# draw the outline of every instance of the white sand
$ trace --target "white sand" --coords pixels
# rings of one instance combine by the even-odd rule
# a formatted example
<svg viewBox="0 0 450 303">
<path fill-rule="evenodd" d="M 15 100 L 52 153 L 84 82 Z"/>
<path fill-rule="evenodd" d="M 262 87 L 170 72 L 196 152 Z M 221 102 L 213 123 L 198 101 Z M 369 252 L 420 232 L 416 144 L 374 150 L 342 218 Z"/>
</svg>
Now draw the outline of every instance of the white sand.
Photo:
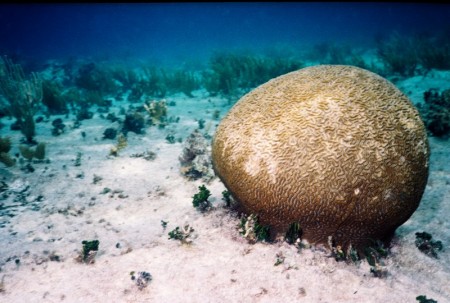
<svg viewBox="0 0 450 303">
<path fill-rule="evenodd" d="M 176 106 L 168 108 L 168 116 L 180 116 L 182 120 L 163 129 L 148 127 L 144 135 L 128 134 L 128 146 L 115 157 L 107 157 L 115 141 L 101 139 L 104 129 L 115 125 L 95 114 L 94 119 L 82 121 L 82 126 L 55 137 L 51 135 L 51 121 L 38 124 L 36 140 L 47 143 L 47 157 L 51 163 L 32 164 L 36 171 L 32 173 L 21 172 L 19 164 L 12 168 L 0 167 L 0 176 L 10 186 L 9 197 L 0 201 L 4 206 L 15 205 L 10 210 L 16 215 L 11 218 L 4 216 L 5 227 L 0 228 L 0 277 L 4 277 L 0 295 L 0 302 L 406 302 L 416 302 L 416 296 L 424 295 L 441 303 L 450 301 L 450 258 L 449 249 L 439 253 L 439 259 L 429 258 L 415 247 L 415 232 L 428 231 L 447 248 L 450 244 L 450 141 L 429 138 L 432 152 L 430 178 L 420 208 L 398 231 L 389 256 L 384 262 L 388 275 L 384 278 L 374 277 L 366 260 L 357 265 L 337 262 L 322 252 L 304 248 L 301 252 L 286 243 L 250 244 L 240 236 L 238 229 L 239 219 L 223 207 L 222 192 L 225 186 L 216 178 L 208 185 L 214 209 L 203 215 L 192 206 L 192 198 L 202 181 L 188 181 L 179 173 L 182 143 L 168 144 L 164 138 L 172 131 L 184 140 L 197 126 L 195 119 L 202 118 L 209 122 L 215 109 L 220 109 L 222 116 L 229 108 L 225 100 L 207 97 L 206 93 L 196 92 L 196 98 L 190 99 L 179 95 L 168 97 L 167 101 L 176 101 Z M 448 72 L 419 81 L 413 77 L 398 84 L 417 103 L 426 89 L 450 83 Z M 93 264 L 78 263 L 74 260 L 81 250 L 81 240 L 100 240 L 99 251 Z M 183 245 L 178 241 L 168 239 L 168 232 L 187 223 L 195 229 L 192 245 Z M 130 277 L 130 271 L 147 271 L 154 277 L 142 291 Z M 14 148 L 11 154 L 17 153 L 21 133 L 9 131 L 10 120 L 3 119 L 2 135 L 11 136 Z M 148 150 L 155 152 L 158 156 L 152 161 L 128 156 Z M 100 194 L 105 187 L 123 191 L 122 195 Z M 82 152 L 81 166 L 74 166 L 77 152 Z M 284 263 L 274 266 L 280 252 L 285 258 Z M 21 202 L 13 202 L 27 186 Z M 63 121 L 69 126 L 75 118 L 71 116 Z M 217 121 L 213 121 L 208 133 L 212 134 Z M 100 182 L 93 184 L 94 175 L 102 177 Z M 168 222 L 166 229 L 161 226 L 161 219 Z M 128 107 L 123 101 L 114 105 Z M 44 196 L 41 202 L 36 201 L 39 195 Z M 50 261 L 57 255 L 61 261 Z"/>
</svg>

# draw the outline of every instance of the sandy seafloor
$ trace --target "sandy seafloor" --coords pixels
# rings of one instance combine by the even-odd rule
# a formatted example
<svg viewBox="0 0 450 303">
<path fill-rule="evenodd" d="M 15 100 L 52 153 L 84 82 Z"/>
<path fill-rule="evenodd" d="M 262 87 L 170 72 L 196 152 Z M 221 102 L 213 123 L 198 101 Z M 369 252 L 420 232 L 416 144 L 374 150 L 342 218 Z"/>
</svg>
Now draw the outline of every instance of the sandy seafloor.
<svg viewBox="0 0 450 303">
<path fill-rule="evenodd" d="M 323 252 L 310 249 L 297 250 L 294 246 L 279 242 L 249 244 L 239 233 L 237 216 L 224 207 L 222 199 L 223 184 L 216 177 L 207 187 L 212 193 L 210 200 L 215 208 L 203 214 L 192 206 L 192 197 L 204 181 L 190 181 L 181 175 L 178 157 L 182 154 L 183 143 L 170 144 L 164 139 L 168 133 L 175 133 L 175 137 L 185 139 L 198 125 L 196 119 L 205 118 L 209 134 L 213 134 L 218 121 L 212 119 L 213 111 L 219 109 L 222 117 L 230 107 L 227 100 L 210 96 L 204 91 L 195 91 L 193 99 L 182 95 L 167 96 L 166 101 L 175 101 L 177 105 L 168 107 L 168 116 L 180 116 L 180 123 L 170 123 L 166 128 L 148 127 L 143 135 L 128 133 L 128 146 L 115 157 L 107 156 L 115 141 L 102 139 L 104 129 L 119 126 L 95 114 L 93 119 L 83 120 L 80 128 L 70 129 L 75 116 L 54 116 L 48 121 L 37 124 L 37 141 L 47 143 L 47 163 L 33 163 L 34 173 L 20 171 L 20 163 L 9 169 L 0 163 L 0 179 L 8 184 L 7 198 L 0 201 L 11 216 L 3 215 L 0 231 L 1 302 L 261 302 L 416 302 L 417 295 L 424 295 L 441 303 L 450 302 L 450 140 L 429 137 L 431 151 L 430 177 L 420 207 L 406 223 L 397 230 L 389 257 L 383 261 L 388 275 L 383 278 L 374 277 L 366 260 L 357 265 L 336 261 Z M 423 92 L 431 88 L 450 89 L 450 72 L 430 72 L 425 77 L 418 76 L 394 83 L 411 98 L 414 103 L 422 102 Z M 445 245 L 437 260 L 416 249 L 415 232 L 429 232 Z M 74 261 L 82 248 L 81 240 L 100 240 L 99 250 L 92 265 Z M 168 239 L 168 232 L 187 223 L 195 229 L 192 245 L 182 245 L 179 241 Z M 10 131 L 9 125 L 14 121 L 3 118 L 2 136 L 10 136 L 13 143 L 11 154 L 17 153 L 21 135 L 19 131 Z M 130 276 L 130 271 L 151 273 L 153 280 L 141 291 Z M 51 135 L 51 120 L 61 117 L 67 126 L 66 133 L 56 137 Z M 156 152 L 156 159 L 149 161 L 129 155 L 147 151 Z M 120 107 L 128 107 L 124 101 L 115 101 L 110 111 L 117 114 Z M 100 194 L 105 187 L 122 192 L 113 194 Z M 284 264 L 274 265 L 280 252 L 285 256 Z M 82 153 L 81 166 L 74 166 L 78 151 Z M 94 175 L 102 177 L 102 181 L 93 184 Z M 164 230 L 161 220 L 169 222 Z"/>
</svg>

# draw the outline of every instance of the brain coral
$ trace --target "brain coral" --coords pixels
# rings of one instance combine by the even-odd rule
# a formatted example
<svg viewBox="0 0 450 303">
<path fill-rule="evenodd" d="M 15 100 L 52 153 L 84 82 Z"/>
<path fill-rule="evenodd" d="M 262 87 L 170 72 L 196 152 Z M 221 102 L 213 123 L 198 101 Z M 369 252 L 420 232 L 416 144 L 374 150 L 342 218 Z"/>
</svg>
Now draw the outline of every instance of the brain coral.
<svg viewBox="0 0 450 303">
<path fill-rule="evenodd" d="M 428 178 L 429 150 L 426 131 L 417 111 L 408 98 L 387 80 L 371 72 L 357 67 L 341 65 L 319 65 L 298 70 L 273 79 L 255 89 L 240 99 L 219 124 L 213 139 L 212 158 L 215 171 L 245 213 L 258 215 L 261 224 L 270 225 L 276 236 L 285 233 L 291 223 L 299 223 L 303 232 L 303 238 L 314 244 L 327 244 L 331 235 L 334 244 L 347 248 L 351 245 L 359 249 L 376 239 L 389 240 L 397 227 L 404 223 L 418 207 Z"/>
</svg>

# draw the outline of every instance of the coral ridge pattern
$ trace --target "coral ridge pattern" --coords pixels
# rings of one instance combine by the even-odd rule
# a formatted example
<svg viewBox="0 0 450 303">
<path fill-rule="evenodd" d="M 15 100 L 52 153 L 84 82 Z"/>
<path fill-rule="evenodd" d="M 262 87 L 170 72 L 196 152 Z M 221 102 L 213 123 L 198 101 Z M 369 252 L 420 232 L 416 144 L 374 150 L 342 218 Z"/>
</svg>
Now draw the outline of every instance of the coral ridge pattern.
<svg viewBox="0 0 450 303">
<path fill-rule="evenodd" d="M 375 239 L 389 240 L 397 227 L 404 223 L 418 207 L 427 182 L 429 166 L 429 147 L 425 128 L 417 110 L 407 97 L 389 81 L 374 73 L 358 67 L 343 65 L 317 65 L 289 73 L 273 79 L 251 91 L 238 101 L 220 123 L 213 139 L 212 158 L 215 171 L 236 200 L 243 212 L 258 215 L 261 223 L 268 225 L 279 235 L 287 231 L 290 224 L 298 222 L 302 228 L 303 238 L 311 243 L 328 244 L 331 236 L 333 243 L 345 247 L 355 247 L 360 249 Z"/>
</svg>

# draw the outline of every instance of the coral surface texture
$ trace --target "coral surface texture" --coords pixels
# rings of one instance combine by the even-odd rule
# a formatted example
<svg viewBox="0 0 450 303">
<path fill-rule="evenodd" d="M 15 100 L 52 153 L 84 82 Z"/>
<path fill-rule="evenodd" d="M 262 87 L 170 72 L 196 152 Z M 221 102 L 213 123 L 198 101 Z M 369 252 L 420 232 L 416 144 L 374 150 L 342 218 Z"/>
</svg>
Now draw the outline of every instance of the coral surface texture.
<svg viewBox="0 0 450 303">
<path fill-rule="evenodd" d="M 256 214 L 262 224 L 269 225 L 276 236 L 284 233 L 292 223 L 300 223 L 303 239 L 316 244 L 330 244 L 361 249 L 376 239 L 389 241 L 398 226 L 406 221 L 418 207 L 427 182 L 429 166 L 429 147 L 425 128 L 417 110 L 407 97 L 389 81 L 376 74 L 360 68 L 344 65 L 317 65 L 286 74 L 271 80 L 242 97 L 220 123 L 213 139 L 212 156 L 215 171 L 232 194 L 241 210 L 248 214 Z"/>
</svg>

